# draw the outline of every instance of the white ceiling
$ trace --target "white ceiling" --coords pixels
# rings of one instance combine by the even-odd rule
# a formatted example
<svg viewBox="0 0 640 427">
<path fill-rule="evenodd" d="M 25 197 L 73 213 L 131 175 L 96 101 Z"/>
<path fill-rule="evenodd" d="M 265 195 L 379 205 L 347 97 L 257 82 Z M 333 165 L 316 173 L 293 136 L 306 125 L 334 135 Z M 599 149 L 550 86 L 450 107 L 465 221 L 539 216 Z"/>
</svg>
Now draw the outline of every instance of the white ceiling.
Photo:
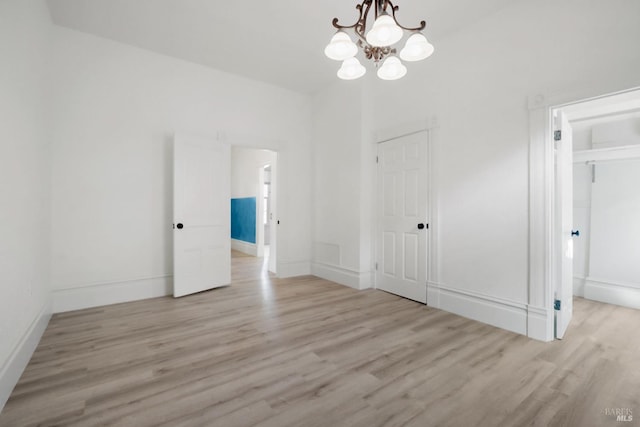
<svg viewBox="0 0 640 427">
<path fill-rule="evenodd" d="M 350 25 L 357 19 L 356 0 L 334 0 L 312 1 L 288 0 L 272 1 L 170 0 L 47 0 L 54 23 L 160 53 L 301 92 L 313 92 L 334 80 L 339 64 L 326 58 L 322 52 L 334 32 L 331 22 L 337 16 L 341 23 Z M 406 26 L 417 26 L 422 19 L 427 21 L 426 35 L 436 46 L 439 39 L 500 9 L 517 0 L 397 0 L 399 22 Z"/>
</svg>

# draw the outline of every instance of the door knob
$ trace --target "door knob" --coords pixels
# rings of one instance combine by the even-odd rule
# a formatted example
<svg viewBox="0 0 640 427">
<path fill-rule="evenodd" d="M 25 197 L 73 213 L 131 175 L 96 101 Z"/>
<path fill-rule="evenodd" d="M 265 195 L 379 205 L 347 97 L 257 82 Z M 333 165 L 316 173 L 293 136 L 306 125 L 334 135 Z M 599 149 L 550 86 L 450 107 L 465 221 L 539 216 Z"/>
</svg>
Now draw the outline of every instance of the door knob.
<svg viewBox="0 0 640 427">
<path fill-rule="evenodd" d="M 418 229 L 421 230 L 425 228 L 425 224 L 423 223 L 419 223 L 417 226 Z"/>
<path fill-rule="evenodd" d="M 580 234 L 579 230 L 572 230 L 571 233 L 572 238 L 574 236 L 579 237 L 580 235 Z"/>
<path fill-rule="evenodd" d="M 182 223 L 178 223 L 177 226 L 178 229 L 182 229 L 184 227 Z"/>
</svg>

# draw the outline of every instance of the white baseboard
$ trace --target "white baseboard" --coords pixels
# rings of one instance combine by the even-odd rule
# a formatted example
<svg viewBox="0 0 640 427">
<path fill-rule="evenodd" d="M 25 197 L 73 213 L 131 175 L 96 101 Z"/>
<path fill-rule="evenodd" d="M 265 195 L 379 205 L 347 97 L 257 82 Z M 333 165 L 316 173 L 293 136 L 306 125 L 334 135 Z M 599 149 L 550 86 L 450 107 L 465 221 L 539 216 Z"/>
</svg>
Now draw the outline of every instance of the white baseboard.
<svg viewBox="0 0 640 427">
<path fill-rule="evenodd" d="M 530 338 L 547 342 L 555 340 L 554 331 L 554 311 L 550 308 L 539 307 L 527 305 L 527 336 Z"/>
<path fill-rule="evenodd" d="M 494 326 L 524 335 L 527 335 L 528 308 L 526 304 L 514 302 L 476 293 L 448 287 L 437 283 L 429 282 L 427 286 L 427 305 L 437 308 Z"/>
<path fill-rule="evenodd" d="M 243 241 L 235 239 L 231 239 L 231 249 L 253 256 L 258 256 L 258 247 L 256 244 Z"/>
<path fill-rule="evenodd" d="M 43 306 L 17 345 L 12 352 L 0 371 L 0 412 L 2 410 L 24 370 L 28 364 L 48 324 L 51 317 L 51 304 L 49 300 Z"/>
<path fill-rule="evenodd" d="M 583 277 L 574 276 L 573 279 L 573 295 L 577 296 L 584 297 L 584 293 L 585 289 L 586 279 Z"/>
<path fill-rule="evenodd" d="M 143 278 L 139 278 L 114 282 L 91 284 L 86 286 L 53 290 L 53 312 L 57 313 L 126 302 L 171 295 L 173 291 L 173 276 L 167 275 Z"/>
<path fill-rule="evenodd" d="M 585 281 L 584 290 L 584 298 L 603 302 L 633 308 L 640 309 L 640 285 L 629 283 L 616 282 L 598 278 L 587 277 Z"/>
<path fill-rule="evenodd" d="M 311 274 L 321 278 L 359 290 L 371 288 L 373 283 L 372 278 L 372 272 L 360 272 L 342 267 L 332 265 L 328 264 L 315 262 L 311 264 Z"/>
<path fill-rule="evenodd" d="M 278 259 L 277 264 L 277 277 L 282 278 L 301 276 L 307 275 L 311 274 L 311 269 L 309 260 L 302 260 L 298 261 L 292 260 L 282 260 Z"/>
</svg>

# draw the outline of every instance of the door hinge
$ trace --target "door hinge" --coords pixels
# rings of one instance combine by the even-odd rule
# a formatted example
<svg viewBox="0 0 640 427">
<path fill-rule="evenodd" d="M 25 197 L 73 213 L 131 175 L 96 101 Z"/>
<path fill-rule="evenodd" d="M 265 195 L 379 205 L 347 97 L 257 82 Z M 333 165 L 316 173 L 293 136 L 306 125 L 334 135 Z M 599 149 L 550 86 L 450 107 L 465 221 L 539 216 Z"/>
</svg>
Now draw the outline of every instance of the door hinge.
<svg viewBox="0 0 640 427">
<path fill-rule="evenodd" d="M 561 300 L 554 300 L 554 310 L 559 311 L 561 310 Z"/>
<path fill-rule="evenodd" d="M 376 163 L 379 163 L 379 158 L 380 157 L 376 156 Z"/>
<path fill-rule="evenodd" d="M 378 268 L 378 264 L 376 261 L 375 265 L 375 269 L 377 272 Z"/>
<path fill-rule="evenodd" d="M 429 230 L 429 223 L 427 223 L 425 225 L 427 230 L 428 228 Z"/>
<path fill-rule="evenodd" d="M 554 133 L 554 141 L 560 141 L 562 138 L 562 131 L 560 130 L 556 130 Z"/>
</svg>

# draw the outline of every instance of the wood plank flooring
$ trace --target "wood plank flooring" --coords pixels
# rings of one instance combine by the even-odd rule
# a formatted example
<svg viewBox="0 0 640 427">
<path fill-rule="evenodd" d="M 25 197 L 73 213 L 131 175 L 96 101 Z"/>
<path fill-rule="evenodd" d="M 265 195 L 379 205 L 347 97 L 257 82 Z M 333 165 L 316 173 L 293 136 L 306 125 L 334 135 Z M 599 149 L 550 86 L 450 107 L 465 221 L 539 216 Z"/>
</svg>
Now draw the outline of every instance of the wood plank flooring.
<svg viewBox="0 0 640 427">
<path fill-rule="evenodd" d="M 233 256 L 233 285 L 180 299 L 159 298 L 55 315 L 0 417 L 0 426 L 258 426 L 262 427 L 313 426 L 601 426 L 640 425 L 640 311 L 578 299 L 574 303 L 574 320 L 564 340 L 546 344 L 374 290 L 358 291 L 310 276 L 276 280 L 266 272 L 260 258 Z M 633 421 L 621 423 L 606 411 L 614 408 L 631 409 Z"/>
</svg>

